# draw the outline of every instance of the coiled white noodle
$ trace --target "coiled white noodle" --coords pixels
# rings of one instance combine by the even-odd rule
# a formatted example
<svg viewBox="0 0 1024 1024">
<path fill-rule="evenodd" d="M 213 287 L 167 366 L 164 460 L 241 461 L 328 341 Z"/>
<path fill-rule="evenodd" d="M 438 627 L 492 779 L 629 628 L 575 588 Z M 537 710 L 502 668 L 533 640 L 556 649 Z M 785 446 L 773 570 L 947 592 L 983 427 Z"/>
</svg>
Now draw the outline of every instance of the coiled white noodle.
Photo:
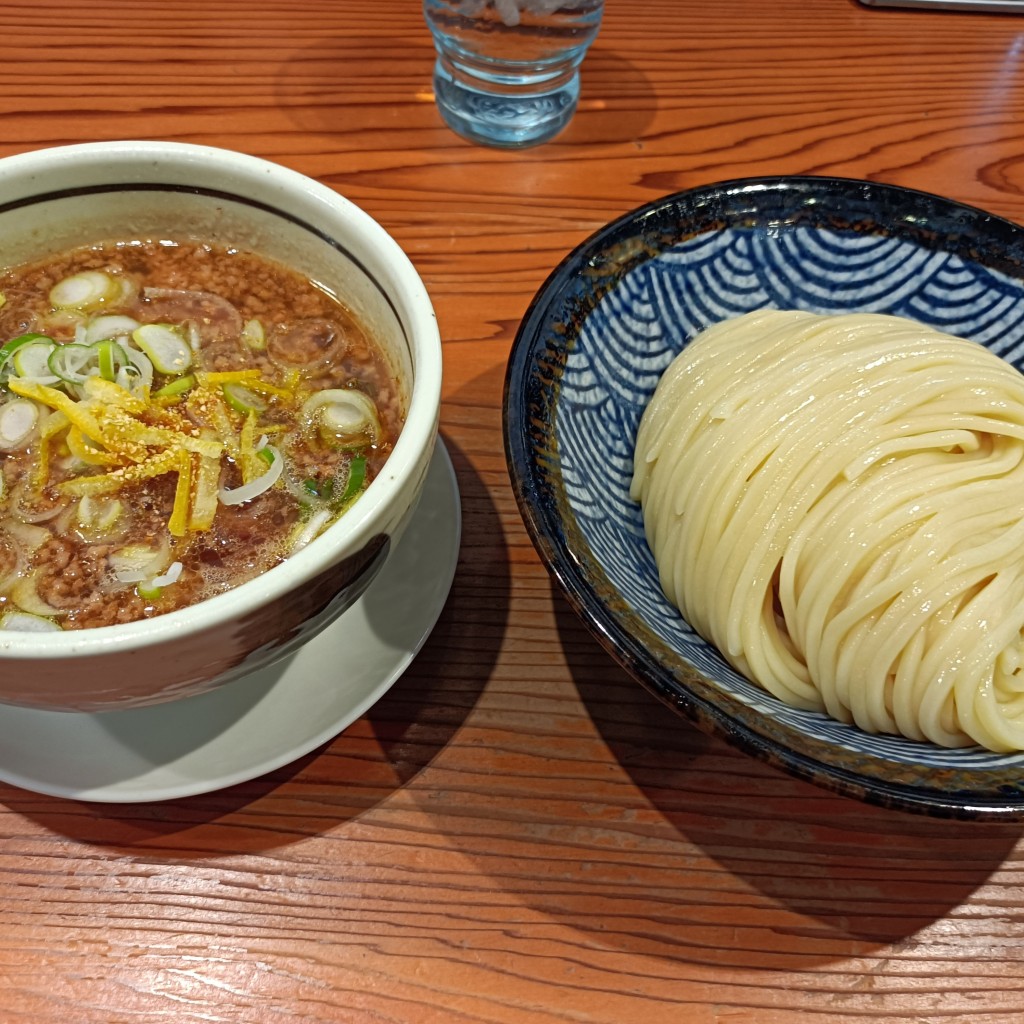
<svg viewBox="0 0 1024 1024">
<path fill-rule="evenodd" d="M 899 317 L 870 314 L 823 316 L 793 311 L 759 311 L 714 325 L 697 337 L 666 370 L 643 416 L 637 439 L 632 496 L 642 504 L 645 529 L 666 596 L 736 669 L 791 706 L 819 710 L 871 732 L 894 733 L 947 746 L 977 743 L 995 751 L 1024 751 L 1024 375 L 981 346 Z"/>
</svg>

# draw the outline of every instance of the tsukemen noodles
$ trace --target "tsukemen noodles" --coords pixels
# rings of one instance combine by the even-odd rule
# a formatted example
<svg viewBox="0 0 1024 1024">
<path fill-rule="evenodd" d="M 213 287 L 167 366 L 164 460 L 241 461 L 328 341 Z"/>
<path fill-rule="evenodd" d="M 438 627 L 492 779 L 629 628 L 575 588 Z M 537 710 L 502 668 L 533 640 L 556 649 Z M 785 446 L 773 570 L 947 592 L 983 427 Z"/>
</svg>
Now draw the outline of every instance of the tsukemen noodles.
<svg viewBox="0 0 1024 1024">
<path fill-rule="evenodd" d="M 830 715 L 872 733 L 890 733 L 951 747 L 978 744 L 1000 753 L 1024 750 L 1024 374 L 981 345 L 905 318 L 872 313 L 821 315 L 800 311 L 761 310 L 713 324 L 687 345 L 663 374 L 639 427 L 632 493 L 642 504 L 644 525 L 665 594 L 737 670 L 789 705 Z"/>
<path fill-rule="evenodd" d="M 77 629 L 137 620 L 193 604 L 251 579 L 306 545 L 349 509 L 381 469 L 403 423 L 404 399 L 374 338 L 337 296 L 289 269 L 247 252 L 191 242 L 137 240 L 87 247 L 0 273 L 0 626 L 9 629 Z"/>
</svg>

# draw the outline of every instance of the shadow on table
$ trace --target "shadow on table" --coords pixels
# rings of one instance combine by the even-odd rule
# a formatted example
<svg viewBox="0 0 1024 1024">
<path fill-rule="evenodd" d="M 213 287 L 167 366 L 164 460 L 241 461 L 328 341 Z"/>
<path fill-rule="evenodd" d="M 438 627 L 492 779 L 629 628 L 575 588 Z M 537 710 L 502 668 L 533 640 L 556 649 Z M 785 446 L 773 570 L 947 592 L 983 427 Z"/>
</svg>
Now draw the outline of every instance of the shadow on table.
<svg viewBox="0 0 1024 1024">
<path fill-rule="evenodd" d="M 463 543 L 452 589 L 436 627 L 406 672 L 370 710 L 330 743 L 284 767 L 254 780 L 213 793 L 156 803 L 100 804 L 47 797 L 0 784 L 0 803 L 57 834 L 79 842 L 136 853 L 144 846 L 147 858 L 189 859 L 265 851 L 322 833 L 363 814 L 392 795 L 431 763 L 470 713 L 499 653 L 507 614 L 509 578 L 500 525 L 486 486 L 462 451 L 448 438 L 444 439 L 459 483 L 463 513 Z M 480 580 L 486 580 L 487 601 L 480 601 Z"/>
<path fill-rule="evenodd" d="M 394 132 L 432 132 L 451 145 L 466 145 L 448 130 L 433 106 L 432 79 L 435 54 L 426 23 L 414 38 L 368 32 L 364 25 L 355 26 L 353 34 L 324 35 L 310 43 L 277 68 L 274 85 L 280 110 L 304 133 L 328 137 L 358 133 L 379 137 Z M 554 143 L 561 144 L 640 142 L 656 107 L 654 87 L 640 67 L 607 48 L 600 36 L 586 57 L 581 74 L 581 93 L 577 115 Z M 362 75 L 364 53 L 388 52 L 397 72 L 387 83 L 368 83 Z M 371 175 L 361 163 L 359 172 L 379 188 L 381 175 L 407 168 L 374 167 Z M 545 146 L 510 155 L 512 159 L 533 159 L 528 154 L 545 153 Z M 342 184 L 347 173 L 340 167 L 331 181 Z"/>
<path fill-rule="evenodd" d="M 790 777 L 703 734 L 648 693 L 612 661 L 556 591 L 553 596 L 562 644 L 580 697 L 615 760 L 661 819 L 651 846 L 657 921 L 643 938 L 642 951 L 651 954 L 653 933 L 662 934 L 663 955 L 733 967 L 800 966 L 864 954 L 873 947 L 904 942 L 963 903 L 997 871 L 1022 835 L 1020 826 L 938 820 L 872 807 Z M 679 869 L 665 858 L 666 825 Z M 621 941 L 629 948 L 635 941 L 626 934 Z M 635 854 L 643 859 L 642 842 Z"/>
<path fill-rule="evenodd" d="M 639 148 L 657 107 L 656 93 L 650 79 L 637 65 L 603 46 L 600 35 L 587 56 L 581 69 L 581 92 L 577 114 L 560 139 L 571 144 L 589 143 L 608 144 L 631 142 Z"/>
</svg>

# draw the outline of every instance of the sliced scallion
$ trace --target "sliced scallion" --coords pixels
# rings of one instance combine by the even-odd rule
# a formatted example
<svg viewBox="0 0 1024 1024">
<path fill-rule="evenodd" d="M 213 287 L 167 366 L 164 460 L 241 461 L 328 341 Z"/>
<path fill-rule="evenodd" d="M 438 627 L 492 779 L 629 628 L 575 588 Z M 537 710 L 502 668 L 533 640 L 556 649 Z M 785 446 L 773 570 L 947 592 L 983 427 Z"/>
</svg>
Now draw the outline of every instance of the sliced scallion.
<svg viewBox="0 0 1024 1024">
<path fill-rule="evenodd" d="M 74 384 L 80 384 L 84 382 L 90 367 L 95 362 L 95 353 L 91 346 L 74 343 L 55 345 L 50 352 L 47 359 L 47 365 L 50 372 L 63 381 Z"/>
<path fill-rule="evenodd" d="M 247 347 L 253 351 L 263 351 L 266 347 L 266 335 L 265 330 L 261 321 L 257 319 L 250 319 L 242 326 L 241 337 L 243 342 Z"/>
<path fill-rule="evenodd" d="M 27 632 L 43 632 L 62 631 L 62 627 L 50 619 L 43 616 L 21 611 L 12 610 L 4 613 L 0 618 L 0 630 Z"/>
<path fill-rule="evenodd" d="M 330 509 L 322 508 L 313 515 L 295 531 L 289 549 L 289 554 L 294 554 L 306 546 L 320 534 L 331 518 L 332 514 Z"/>
<path fill-rule="evenodd" d="M 260 413 L 266 409 L 267 403 L 252 391 L 241 384 L 236 382 L 227 382 L 222 385 L 222 393 L 229 406 L 242 415 L 247 415 L 251 412 Z"/>
<path fill-rule="evenodd" d="M 132 338 L 142 351 L 147 355 L 156 371 L 163 374 L 179 375 L 187 372 L 191 365 L 193 354 L 189 344 L 181 330 L 175 324 L 144 324 L 132 331 Z"/>
<path fill-rule="evenodd" d="M 49 294 L 50 300 L 55 309 L 89 309 L 103 305 L 121 298 L 123 294 L 122 283 L 116 278 L 102 271 L 90 270 L 80 272 L 63 279 L 53 286 Z"/>
<path fill-rule="evenodd" d="M 39 341 L 53 341 L 53 339 L 44 334 L 36 332 L 29 332 L 16 337 L 5 343 L 0 349 L 0 366 L 6 363 L 18 349 L 28 344 Z"/>
<path fill-rule="evenodd" d="M 41 338 L 20 346 L 11 357 L 11 366 L 15 374 L 19 377 L 43 384 L 55 383 L 59 379 L 50 369 L 48 361 L 57 344 L 49 338 Z"/>
<path fill-rule="evenodd" d="M 169 547 L 165 544 L 155 548 L 139 544 L 129 544 L 107 555 L 107 562 L 116 579 L 123 583 L 137 583 L 154 577 L 166 563 Z"/>
<path fill-rule="evenodd" d="M 40 596 L 37 589 L 37 583 L 38 569 L 30 575 L 19 577 L 10 588 L 9 595 L 12 601 L 21 611 L 44 617 L 60 615 L 61 610 L 51 605 Z"/>
<path fill-rule="evenodd" d="M 39 420 L 39 406 L 29 399 L 17 398 L 0 407 L 0 449 L 11 450 L 22 446 L 34 432 Z"/>
<path fill-rule="evenodd" d="M 171 563 L 165 572 L 148 580 L 138 583 L 137 588 L 139 596 L 146 600 L 155 600 L 160 597 L 164 588 L 177 582 L 184 568 L 179 560 Z"/>
<path fill-rule="evenodd" d="M 382 431 L 376 405 L 364 392 L 351 388 L 339 389 L 328 389 L 314 393 L 303 403 L 302 412 L 308 422 L 318 424 L 325 441 L 341 448 L 361 447 L 378 441 Z"/>
<path fill-rule="evenodd" d="M 84 343 L 91 344 L 108 339 L 115 340 L 130 336 L 132 332 L 140 326 L 139 321 L 126 315 L 110 314 L 96 317 L 88 321 L 84 326 Z"/>
<path fill-rule="evenodd" d="M 131 368 L 130 375 L 131 379 L 143 387 L 150 387 L 153 381 L 154 373 L 153 365 L 149 358 L 144 352 L 132 347 L 126 343 L 123 348 Z M 125 375 L 126 367 L 120 372 L 119 376 Z"/>
<path fill-rule="evenodd" d="M 309 478 L 302 482 L 304 489 L 313 497 L 325 502 L 330 502 L 334 494 L 334 480 L 330 478 L 323 480 L 315 478 Z"/>
<path fill-rule="evenodd" d="M 105 381 L 115 381 L 118 368 L 127 363 L 127 357 L 123 349 L 114 341 L 109 338 L 96 342 L 94 347 L 97 354 L 97 363 L 100 375 Z"/>
<path fill-rule="evenodd" d="M 184 394 L 193 388 L 196 383 L 196 379 L 194 375 L 188 374 L 170 381 L 154 392 L 154 397 L 174 397 Z"/>
<path fill-rule="evenodd" d="M 115 526 L 123 511 L 123 504 L 119 498 L 88 496 L 80 498 L 77 513 L 78 528 L 89 537 L 102 537 L 107 535 Z"/>
<path fill-rule="evenodd" d="M 348 476 L 345 487 L 340 499 L 340 504 L 345 505 L 359 494 L 365 486 L 367 474 L 367 459 L 363 456 L 355 456 L 350 460 Z"/>
</svg>

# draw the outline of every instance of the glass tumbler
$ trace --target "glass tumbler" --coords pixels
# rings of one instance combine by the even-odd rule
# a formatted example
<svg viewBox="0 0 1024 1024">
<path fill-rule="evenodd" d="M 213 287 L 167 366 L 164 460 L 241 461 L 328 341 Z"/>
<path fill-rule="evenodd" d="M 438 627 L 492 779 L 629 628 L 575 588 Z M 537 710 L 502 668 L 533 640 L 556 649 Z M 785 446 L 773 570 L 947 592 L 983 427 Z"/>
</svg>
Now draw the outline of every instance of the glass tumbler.
<svg viewBox="0 0 1024 1024">
<path fill-rule="evenodd" d="M 437 52 L 433 81 L 437 106 L 445 122 L 459 134 L 475 142 L 502 147 L 523 147 L 546 142 L 568 124 L 576 109 L 580 88 L 579 68 L 600 27 L 604 0 L 424 0 L 424 12 Z"/>
</svg>

